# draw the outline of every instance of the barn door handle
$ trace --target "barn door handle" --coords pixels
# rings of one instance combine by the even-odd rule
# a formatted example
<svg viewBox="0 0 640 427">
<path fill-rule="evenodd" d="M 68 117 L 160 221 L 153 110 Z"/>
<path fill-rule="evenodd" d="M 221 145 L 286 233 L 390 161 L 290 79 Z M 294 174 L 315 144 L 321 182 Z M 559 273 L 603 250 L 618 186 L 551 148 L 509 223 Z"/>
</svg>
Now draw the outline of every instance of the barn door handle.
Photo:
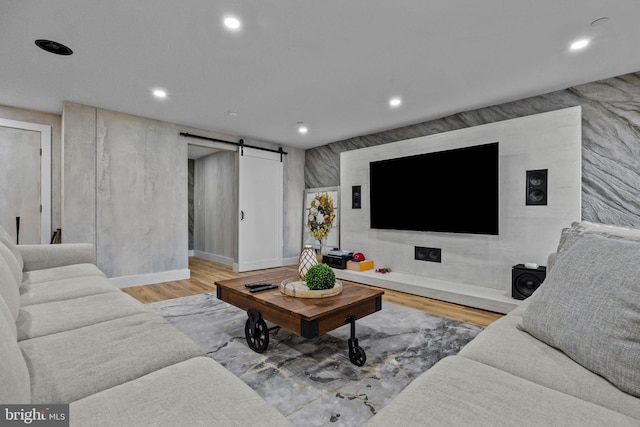
<svg viewBox="0 0 640 427">
<path fill-rule="evenodd" d="M 241 210 L 241 217 L 240 219 L 241 221 L 244 220 L 244 211 Z"/>
</svg>

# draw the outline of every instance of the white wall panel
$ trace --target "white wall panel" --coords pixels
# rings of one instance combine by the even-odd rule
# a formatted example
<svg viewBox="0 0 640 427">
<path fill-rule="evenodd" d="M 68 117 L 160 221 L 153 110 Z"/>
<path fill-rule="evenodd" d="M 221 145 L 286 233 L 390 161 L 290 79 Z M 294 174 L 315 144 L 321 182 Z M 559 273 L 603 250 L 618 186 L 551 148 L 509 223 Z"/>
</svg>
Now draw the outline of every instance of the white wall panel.
<svg viewBox="0 0 640 427">
<path fill-rule="evenodd" d="M 498 290 L 510 295 L 512 265 L 530 261 L 546 266 L 547 255 L 556 249 L 561 229 L 581 219 L 581 106 L 565 109 L 371 147 L 340 153 L 342 209 L 341 248 L 362 251 L 380 267 L 389 267 L 395 272 Z M 499 141 L 500 207 L 499 236 L 446 233 L 376 230 L 369 228 L 369 162 L 488 143 Z M 525 206 L 526 170 L 549 169 L 548 206 Z M 436 263 L 414 260 L 414 246 L 438 247 L 442 249 L 442 263 Z M 350 209 L 351 188 L 354 184 L 362 186 L 362 209 Z M 469 191 L 482 191 L 481 183 L 469 183 Z M 473 216 L 473 207 L 469 208 L 469 215 Z"/>
</svg>

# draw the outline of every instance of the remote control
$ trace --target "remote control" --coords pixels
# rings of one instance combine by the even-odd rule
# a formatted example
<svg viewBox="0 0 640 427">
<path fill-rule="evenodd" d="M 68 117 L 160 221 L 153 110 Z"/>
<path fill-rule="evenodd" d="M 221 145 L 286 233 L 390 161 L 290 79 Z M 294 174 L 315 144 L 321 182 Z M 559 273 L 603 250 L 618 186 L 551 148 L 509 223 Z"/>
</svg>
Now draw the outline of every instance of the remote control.
<svg viewBox="0 0 640 427">
<path fill-rule="evenodd" d="M 249 289 L 261 287 L 272 285 L 269 283 L 251 283 L 249 284 L 245 284 L 245 287 Z"/>
<path fill-rule="evenodd" d="M 250 289 L 250 292 L 253 293 L 271 289 L 274 289 L 279 287 L 279 285 L 265 284 L 267 285 L 265 285 L 261 287 L 255 287 Z"/>
</svg>

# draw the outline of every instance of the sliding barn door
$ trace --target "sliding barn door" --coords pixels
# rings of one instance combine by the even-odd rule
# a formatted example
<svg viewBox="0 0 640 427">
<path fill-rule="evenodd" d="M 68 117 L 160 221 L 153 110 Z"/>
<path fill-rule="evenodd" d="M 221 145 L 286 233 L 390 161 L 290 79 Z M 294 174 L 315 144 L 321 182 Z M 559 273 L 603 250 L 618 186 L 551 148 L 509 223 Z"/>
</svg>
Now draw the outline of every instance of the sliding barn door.
<svg viewBox="0 0 640 427">
<path fill-rule="evenodd" d="M 241 272 L 274 267 L 282 265 L 283 243 L 282 226 L 283 210 L 283 165 L 280 154 L 245 147 L 240 149 L 239 158 L 239 225 L 238 254 L 237 271 Z"/>
</svg>

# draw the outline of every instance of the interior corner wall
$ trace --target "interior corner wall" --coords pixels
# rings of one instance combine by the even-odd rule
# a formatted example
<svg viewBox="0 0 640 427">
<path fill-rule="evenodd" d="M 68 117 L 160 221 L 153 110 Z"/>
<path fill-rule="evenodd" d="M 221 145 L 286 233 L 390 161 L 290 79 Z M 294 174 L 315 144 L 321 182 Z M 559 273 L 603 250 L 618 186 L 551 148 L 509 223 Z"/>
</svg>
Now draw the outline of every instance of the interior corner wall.
<svg viewBox="0 0 640 427">
<path fill-rule="evenodd" d="M 194 209 L 195 211 L 194 202 L 194 187 L 195 160 L 191 159 L 188 159 L 188 237 L 188 248 L 191 252 L 194 248 Z"/>
<path fill-rule="evenodd" d="M 178 128 L 174 125 L 115 112 L 66 102 L 63 108 L 63 225 L 65 242 L 91 242 L 96 244 L 98 266 L 111 278 L 147 277 L 154 281 L 161 281 L 162 274 L 169 272 L 180 272 L 188 278 L 187 191 L 187 143 L 178 136 Z"/>
<path fill-rule="evenodd" d="M 96 246 L 96 122 L 97 108 L 73 103 L 65 102 L 63 106 L 62 123 L 63 141 L 61 149 L 62 165 L 62 221 L 63 243 L 90 243 Z"/>
<path fill-rule="evenodd" d="M 298 259 L 302 248 L 302 242 L 304 195 L 304 182 L 305 150 L 289 147 L 287 150 L 288 155 L 284 156 L 284 175 L 283 226 L 283 239 L 284 243 L 283 256 L 285 264 L 297 264 Z"/>
<path fill-rule="evenodd" d="M 122 277 L 188 269 L 188 204 L 187 195 L 188 189 L 186 160 L 187 156 L 187 146 L 174 125 L 106 110 L 98 109 L 96 120 L 96 187 L 97 191 L 96 212 L 96 242 L 101 251 L 98 259 L 106 274 L 111 277 Z"/>
<path fill-rule="evenodd" d="M 511 284 L 511 267 L 522 262 L 534 262 L 545 266 L 548 254 L 554 251 L 562 228 L 574 221 L 580 220 L 581 202 L 581 107 L 571 107 L 566 109 L 498 122 L 356 150 L 343 152 L 340 159 L 341 165 L 340 181 L 343 189 L 341 199 L 342 210 L 341 225 L 341 247 L 363 252 L 380 267 L 389 267 L 396 272 L 500 290 L 509 293 Z M 499 142 L 499 236 L 371 229 L 369 218 L 369 162 L 484 144 Z M 547 206 L 526 206 L 526 170 L 548 169 Z M 414 260 L 414 246 L 434 247 L 443 250 L 441 263 Z M 424 199 L 424 209 L 439 209 L 429 205 L 429 186 L 447 184 L 435 182 L 398 183 L 415 187 L 415 197 Z M 351 209 L 349 188 L 360 184 L 363 196 L 361 209 Z M 468 182 L 468 191 L 483 192 L 482 182 Z M 469 206 L 467 215 L 473 217 L 475 206 Z M 406 212 L 405 215 L 420 215 L 420 212 Z M 451 197 L 464 197 L 464 194 L 452 194 Z"/>
</svg>

